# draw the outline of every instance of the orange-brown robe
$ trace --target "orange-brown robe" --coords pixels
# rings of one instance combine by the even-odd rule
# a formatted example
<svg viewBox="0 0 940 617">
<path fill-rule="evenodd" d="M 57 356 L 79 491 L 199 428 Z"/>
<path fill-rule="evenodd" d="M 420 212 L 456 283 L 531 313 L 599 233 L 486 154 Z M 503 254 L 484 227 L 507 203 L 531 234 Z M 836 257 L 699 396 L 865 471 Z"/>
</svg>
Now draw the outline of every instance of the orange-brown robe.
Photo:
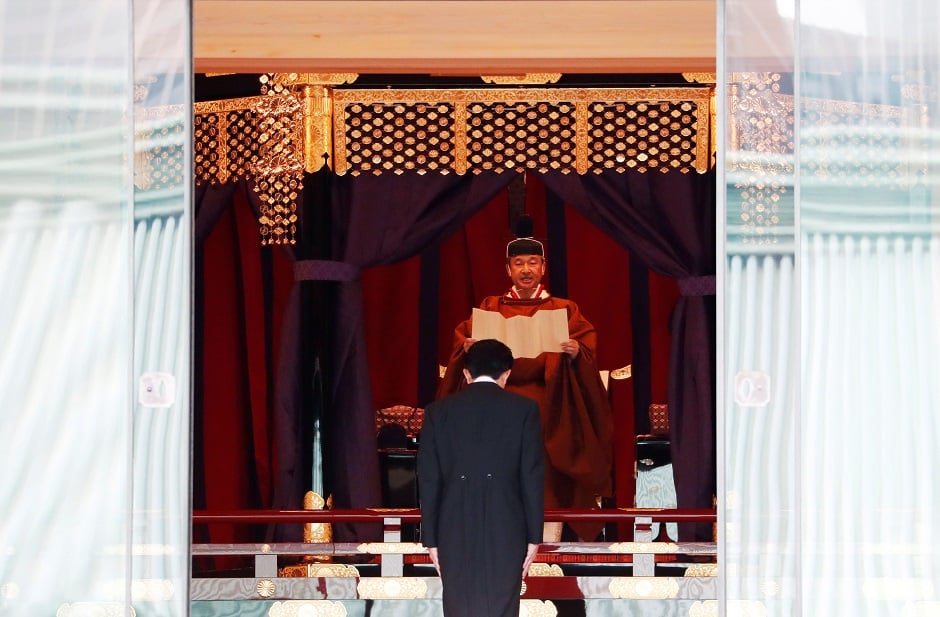
<svg viewBox="0 0 940 617">
<path fill-rule="evenodd" d="M 534 358 L 516 358 L 505 389 L 536 399 L 539 404 L 546 455 L 545 476 L 545 508 L 596 508 L 596 497 L 612 495 L 612 415 L 608 397 L 596 365 L 596 331 L 574 302 L 560 298 L 513 299 L 506 296 L 490 296 L 483 300 L 480 309 L 497 311 L 506 318 L 520 315 L 531 316 L 538 310 L 567 309 L 569 337 L 579 343 L 580 351 L 575 359 L 562 352 L 545 352 Z M 465 384 L 463 343 L 471 334 L 471 319 L 456 326 L 453 351 L 437 394 L 438 398 L 461 389 Z M 593 541 L 603 524 L 582 523 L 570 525 L 583 540 Z"/>
</svg>

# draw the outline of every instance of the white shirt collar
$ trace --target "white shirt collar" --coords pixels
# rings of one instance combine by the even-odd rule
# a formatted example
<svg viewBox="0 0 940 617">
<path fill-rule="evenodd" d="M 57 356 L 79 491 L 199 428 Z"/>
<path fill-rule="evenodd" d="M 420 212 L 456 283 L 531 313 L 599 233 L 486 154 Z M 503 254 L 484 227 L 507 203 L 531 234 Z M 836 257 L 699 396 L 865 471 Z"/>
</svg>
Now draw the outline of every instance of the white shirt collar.
<svg viewBox="0 0 940 617">
<path fill-rule="evenodd" d="M 489 376 L 482 375 L 473 379 L 471 383 L 488 382 L 493 383 L 497 383 L 497 380 Z"/>
<path fill-rule="evenodd" d="M 550 295 L 543 284 L 539 284 L 531 298 L 527 299 L 544 299 L 550 297 Z M 514 284 L 505 296 L 514 299 L 521 299 L 523 298 Z"/>
</svg>

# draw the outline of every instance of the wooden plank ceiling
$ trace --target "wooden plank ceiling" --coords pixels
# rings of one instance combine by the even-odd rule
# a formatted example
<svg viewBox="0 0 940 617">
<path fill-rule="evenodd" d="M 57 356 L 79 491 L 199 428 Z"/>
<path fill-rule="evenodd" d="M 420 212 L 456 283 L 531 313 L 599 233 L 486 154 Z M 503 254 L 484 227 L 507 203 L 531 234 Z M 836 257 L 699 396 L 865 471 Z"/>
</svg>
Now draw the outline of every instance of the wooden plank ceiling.
<svg viewBox="0 0 940 617">
<path fill-rule="evenodd" d="M 714 72 L 716 51 L 716 0 L 618 0 L 546 1 L 524 0 L 375 1 L 249 0 L 193 0 L 194 71 L 198 73 L 235 72 L 409 73 L 439 75 L 516 75 L 547 72 L 576 73 L 655 73 Z"/>
</svg>

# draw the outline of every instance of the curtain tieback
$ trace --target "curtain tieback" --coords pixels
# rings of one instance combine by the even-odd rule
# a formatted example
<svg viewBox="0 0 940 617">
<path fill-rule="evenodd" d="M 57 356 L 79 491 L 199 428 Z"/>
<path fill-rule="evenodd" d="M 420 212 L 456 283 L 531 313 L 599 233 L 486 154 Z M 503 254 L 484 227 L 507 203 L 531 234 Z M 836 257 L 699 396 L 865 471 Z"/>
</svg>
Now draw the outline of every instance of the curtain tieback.
<svg viewBox="0 0 940 617">
<path fill-rule="evenodd" d="M 360 268 L 355 265 L 339 261 L 323 260 L 302 260 L 294 262 L 294 279 L 298 281 L 308 281 L 312 280 L 325 281 L 353 281 L 359 279 Z"/>
<path fill-rule="evenodd" d="M 678 279 L 678 284 L 681 296 L 703 296 L 716 295 L 716 278 L 713 274 L 709 276 L 700 276 L 686 277 Z"/>
</svg>

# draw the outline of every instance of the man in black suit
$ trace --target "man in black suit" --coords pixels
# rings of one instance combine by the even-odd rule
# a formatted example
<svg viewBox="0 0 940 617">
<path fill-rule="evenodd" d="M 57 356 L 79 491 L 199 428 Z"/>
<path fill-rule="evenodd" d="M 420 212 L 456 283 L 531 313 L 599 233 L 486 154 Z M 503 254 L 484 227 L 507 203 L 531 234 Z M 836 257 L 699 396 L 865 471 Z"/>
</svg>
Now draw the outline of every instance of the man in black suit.
<svg viewBox="0 0 940 617">
<path fill-rule="evenodd" d="M 428 406 L 420 438 L 417 468 L 422 512 L 421 537 L 442 580 L 444 616 L 449 617 L 515 617 L 519 614 L 521 582 L 534 558 L 543 533 L 544 501 L 543 443 L 538 405 L 534 400 L 503 390 L 514 360 L 510 348 L 498 341 L 490 339 L 476 342 L 467 350 L 463 372 L 469 386 Z"/>
</svg>

